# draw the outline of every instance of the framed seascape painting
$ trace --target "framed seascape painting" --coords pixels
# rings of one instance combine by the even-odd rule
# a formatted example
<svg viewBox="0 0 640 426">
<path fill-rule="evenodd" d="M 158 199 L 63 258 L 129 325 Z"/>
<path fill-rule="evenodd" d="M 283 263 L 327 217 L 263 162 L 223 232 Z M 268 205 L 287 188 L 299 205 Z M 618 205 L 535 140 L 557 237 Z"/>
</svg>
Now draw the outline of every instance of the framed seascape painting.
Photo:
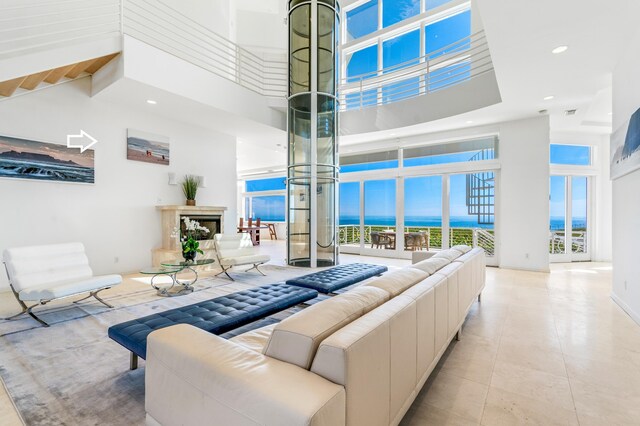
<svg viewBox="0 0 640 426">
<path fill-rule="evenodd" d="M 633 171 L 640 168 L 640 108 L 621 127 L 612 134 L 611 139 L 611 179 L 616 179 Z"/>
<path fill-rule="evenodd" d="M 5 136 L 0 136 L 0 177 L 82 183 L 95 183 L 94 150 L 85 150 L 82 154 L 78 148 L 69 148 L 65 145 L 42 142 Z"/>
<path fill-rule="evenodd" d="M 166 165 L 170 165 L 170 147 L 169 138 L 164 136 L 156 135 L 149 133 L 132 129 L 127 129 L 127 159 L 137 161 Z"/>
</svg>

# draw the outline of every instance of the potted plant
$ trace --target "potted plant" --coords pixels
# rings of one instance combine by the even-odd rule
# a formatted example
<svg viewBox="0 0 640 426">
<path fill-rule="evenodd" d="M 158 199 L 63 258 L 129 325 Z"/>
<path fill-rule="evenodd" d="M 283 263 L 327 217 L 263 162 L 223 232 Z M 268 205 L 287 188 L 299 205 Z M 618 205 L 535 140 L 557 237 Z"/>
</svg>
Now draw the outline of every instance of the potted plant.
<svg viewBox="0 0 640 426">
<path fill-rule="evenodd" d="M 186 205 L 191 206 L 195 206 L 196 202 L 195 200 L 197 191 L 200 183 L 199 179 L 195 176 L 191 175 L 186 175 L 183 180 L 182 185 L 183 192 L 186 198 Z"/>
<path fill-rule="evenodd" d="M 181 232 L 174 230 L 175 235 L 179 236 L 182 248 L 182 254 L 186 262 L 190 262 L 195 261 L 195 258 L 198 253 L 203 254 L 205 253 L 199 248 L 199 237 L 202 233 L 206 234 L 209 233 L 209 229 L 200 225 L 198 221 L 191 220 L 187 217 L 183 218 L 184 225 Z"/>
</svg>

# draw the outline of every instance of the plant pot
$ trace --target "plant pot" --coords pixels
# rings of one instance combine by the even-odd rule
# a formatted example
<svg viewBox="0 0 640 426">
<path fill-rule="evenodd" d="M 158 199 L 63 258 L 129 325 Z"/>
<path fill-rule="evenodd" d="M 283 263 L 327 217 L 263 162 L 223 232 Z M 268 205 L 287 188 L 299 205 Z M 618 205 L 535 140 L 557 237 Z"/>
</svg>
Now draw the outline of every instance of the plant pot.
<svg viewBox="0 0 640 426">
<path fill-rule="evenodd" d="M 192 252 L 186 253 L 182 252 L 183 257 L 187 262 L 191 262 L 195 261 L 195 260 L 197 253 L 193 251 Z"/>
<path fill-rule="evenodd" d="M 189 206 L 196 206 L 196 201 L 195 199 L 191 200 L 187 199 L 186 201 L 186 205 Z"/>
</svg>

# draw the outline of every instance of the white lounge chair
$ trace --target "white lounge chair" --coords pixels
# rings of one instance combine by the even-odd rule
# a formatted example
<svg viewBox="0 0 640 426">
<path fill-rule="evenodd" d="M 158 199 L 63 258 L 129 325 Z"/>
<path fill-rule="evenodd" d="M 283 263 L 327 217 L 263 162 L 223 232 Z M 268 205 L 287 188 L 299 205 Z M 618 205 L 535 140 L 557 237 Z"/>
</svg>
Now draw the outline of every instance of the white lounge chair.
<svg viewBox="0 0 640 426">
<path fill-rule="evenodd" d="M 123 278 L 119 275 L 94 276 L 82 243 L 68 243 L 62 244 L 35 246 L 6 249 L 3 254 L 3 260 L 11 288 L 18 302 L 22 308 L 22 312 L 5 319 L 9 320 L 26 313 L 46 327 L 50 326 L 32 312 L 33 308 L 46 304 L 53 300 L 74 296 L 83 293 L 89 292 L 89 296 L 73 302 L 75 303 L 93 297 L 108 307 L 114 307 L 97 296 L 100 291 L 110 288 L 121 283 Z M 24 302 L 37 302 L 29 306 Z"/>
<path fill-rule="evenodd" d="M 259 266 L 269 261 L 271 256 L 258 253 L 258 249 L 254 247 L 251 237 L 248 233 L 242 233 L 238 234 L 216 234 L 214 237 L 214 242 L 217 258 L 222 270 L 218 275 L 224 273 L 233 281 L 234 279 L 229 275 L 228 270 L 235 266 L 254 265 L 246 271 L 256 269 L 260 274 L 265 275 L 259 268 Z"/>
</svg>

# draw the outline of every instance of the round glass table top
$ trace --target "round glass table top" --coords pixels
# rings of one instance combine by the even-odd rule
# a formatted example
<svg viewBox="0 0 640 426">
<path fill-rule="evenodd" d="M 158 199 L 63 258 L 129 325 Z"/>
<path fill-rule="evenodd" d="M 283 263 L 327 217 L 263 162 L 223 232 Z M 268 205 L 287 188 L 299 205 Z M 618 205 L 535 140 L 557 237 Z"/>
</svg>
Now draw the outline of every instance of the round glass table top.
<svg viewBox="0 0 640 426">
<path fill-rule="evenodd" d="M 158 267 L 151 267 L 143 269 L 139 271 L 142 274 L 156 275 L 163 274 L 172 274 L 180 271 L 182 269 L 179 267 L 171 267 L 162 266 Z"/>
<path fill-rule="evenodd" d="M 186 261 L 179 259 L 174 260 L 161 263 L 162 266 L 166 268 L 183 268 L 196 266 L 200 266 L 209 264 L 214 263 L 214 259 L 204 259 L 192 261 Z"/>
</svg>

